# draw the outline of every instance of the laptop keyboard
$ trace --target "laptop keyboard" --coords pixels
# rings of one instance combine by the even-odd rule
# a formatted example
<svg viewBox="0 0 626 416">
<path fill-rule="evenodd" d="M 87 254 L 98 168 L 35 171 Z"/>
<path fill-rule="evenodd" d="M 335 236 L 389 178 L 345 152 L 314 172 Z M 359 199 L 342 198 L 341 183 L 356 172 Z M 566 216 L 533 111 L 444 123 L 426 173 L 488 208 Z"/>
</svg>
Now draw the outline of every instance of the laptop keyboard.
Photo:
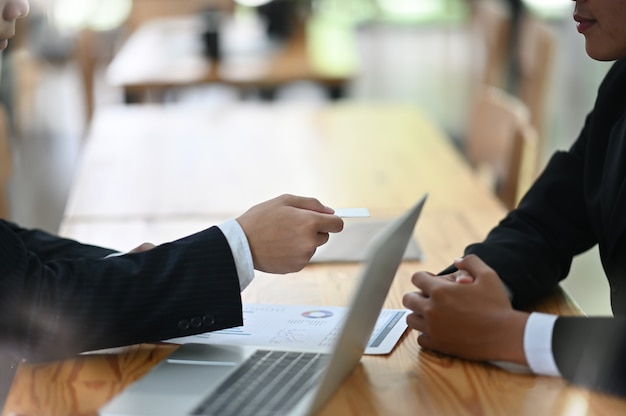
<svg viewBox="0 0 626 416">
<path fill-rule="evenodd" d="M 253 415 L 257 416 L 286 414 L 310 388 L 316 384 L 323 370 L 327 354 L 262 350 L 258 350 L 230 375 L 216 390 L 212 392 L 192 414 L 197 415 L 242 416 Z"/>
</svg>

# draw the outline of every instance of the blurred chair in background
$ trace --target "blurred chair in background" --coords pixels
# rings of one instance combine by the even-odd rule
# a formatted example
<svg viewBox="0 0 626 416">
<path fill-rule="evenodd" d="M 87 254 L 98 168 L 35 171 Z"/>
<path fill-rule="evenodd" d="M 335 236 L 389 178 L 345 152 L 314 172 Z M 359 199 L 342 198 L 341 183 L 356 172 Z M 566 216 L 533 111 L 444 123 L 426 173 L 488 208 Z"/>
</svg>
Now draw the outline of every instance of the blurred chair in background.
<svg viewBox="0 0 626 416">
<path fill-rule="evenodd" d="M 91 119 L 93 114 L 95 103 L 95 87 L 94 83 L 98 62 L 101 59 L 99 49 L 96 45 L 98 44 L 97 34 L 89 28 L 85 28 L 78 33 L 75 52 L 75 58 L 79 68 L 83 91 L 85 111 L 85 119 L 88 124 Z"/>
<path fill-rule="evenodd" d="M 16 36 L 9 44 L 9 49 L 4 53 L 7 62 L 4 68 L 3 81 L 10 84 L 10 98 L 6 101 L 8 113 L 10 118 L 13 135 L 16 139 L 21 139 L 33 134 L 34 125 L 32 119 L 37 107 L 37 101 L 41 99 L 36 93 L 47 71 L 61 68 L 67 65 L 72 66 L 75 58 L 85 56 L 95 56 L 96 50 L 93 44 L 84 45 L 77 29 L 66 22 L 60 22 L 52 3 L 44 6 L 31 1 L 31 9 L 28 18 L 17 20 Z M 91 112 L 92 99 L 91 94 L 85 104 L 87 114 Z M 77 53 L 77 44 L 79 49 L 84 46 L 85 54 Z M 57 0 L 54 5 L 65 5 L 61 0 Z M 82 70 L 83 60 L 77 60 L 78 65 Z M 85 90 L 86 95 L 92 93 L 91 88 Z M 68 18 L 69 23 L 76 23 L 75 19 Z"/>
<path fill-rule="evenodd" d="M 545 127 L 547 116 L 549 92 L 555 52 L 556 39 L 551 28 L 541 19 L 525 8 L 518 10 L 519 14 L 514 22 L 509 9 L 504 6 L 502 1 L 488 0 L 470 0 L 470 6 L 473 29 L 478 38 L 477 47 L 483 50 L 483 54 L 479 56 L 482 62 L 477 79 L 477 91 L 478 99 L 474 101 L 480 103 L 484 85 L 501 88 L 520 100 L 528 109 L 530 122 L 536 133 L 537 138 L 534 144 L 536 161 L 534 165 L 539 166 L 543 148 L 542 138 L 546 131 Z M 514 35 L 514 43 L 510 37 Z"/>
<path fill-rule="evenodd" d="M 7 191 L 8 184 L 13 166 L 12 159 L 12 155 L 9 137 L 9 122 L 6 110 L 4 106 L 0 104 L 0 218 L 5 219 L 10 219 L 10 206 Z"/>
<path fill-rule="evenodd" d="M 517 89 L 516 93 L 529 109 L 531 122 L 537 131 L 540 137 L 544 136 L 546 119 L 548 95 L 555 58 L 556 44 L 556 37 L 551 28 L 537 17 L 527 14 L 521 22 L 519 36 L 518 62 L 519 66 Z"/>
<path fill-rule="evenodd" d="M 476 47 L 481 60 L 482 76 L 478 78 L 483 84 L 500 87 L 517 96 L 529 107 L 533 124 L 538 131 L 542 130 L 546 101 L 546 93 L 549 85 L 555 50 L 556 38 L 551 28 L 531 11 L 527 10 L 519 0 L 512 0 L 510 10 L 503 6 L 502 1 L 488 0 L 469 0 L 470 6 L 472 29 L 478 34 Z"/>
<path fill-rule="evenodd" d="M 478 57 L 477 64 L 479 73 L 478 80 L 479 85 L 491 85 L 504 88 L 507 82 L 508 56 L 509 40 L 511 25 L 511 18 L 509 13 L 499 0 L 469 0 L 471 29 L 475 40 L 474 45 L 474 55 Z"/>
<path fill-rule="evenodd" d="M 468 133 L 465 139 L 464 148 L 466 157 L 508 209 L 515 208 L 521 196 L 528 188 L 536 176 L 537 133 L 530 122 L 530 113 L 524 103 L 501 88 L 488 85 L 478 93 L 471 113 Z"/>
<path fill-rule="evenodd" d="M 31 22 L 26 19 L 18 19 L 16 23 L 16 37 L 9 44 L 9 48 L 3 52 L 2 67 L 2 84 L 8 89 L 4 104 L 3 115 L 7 117 L 8 121 L 7 127 L 16 139 L 22 139 L 28 132 L 29 114 L 35 106 L 37 86 L 40 80 L 41 63 L 36 54 L 30 47 L 28 40 L 31 32 L 30 28 Z"/>
</svg>

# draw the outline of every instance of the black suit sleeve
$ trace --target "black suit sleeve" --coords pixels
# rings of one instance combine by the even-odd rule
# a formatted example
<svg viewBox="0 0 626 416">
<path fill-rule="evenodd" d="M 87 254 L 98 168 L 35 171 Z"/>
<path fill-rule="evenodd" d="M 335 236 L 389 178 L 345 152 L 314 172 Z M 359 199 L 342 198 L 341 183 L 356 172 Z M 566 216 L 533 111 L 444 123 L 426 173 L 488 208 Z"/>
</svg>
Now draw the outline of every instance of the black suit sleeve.
<svg viewBox="0 0 626 416">
<path fill-rule="evenodd" d="M 214 227 L 177 241 L 159 246 L 150 251 L 103 259 L 111 250 L 96 248 L 48 235 L 16 230 L 14 225 L 0 221 L 0 347 L 10 356 L 37 361 L 64 358 L 83 351 L 160 340 L 242 325 L 240 290 L 234 261 L 227 242 L 220 230 Z M 38 240 L 42 248 L 37 250 Z M 72 253 L 76 249 L 80 256 Z"/>
<path fill-rule="evenodd" d="M 593 317 L 589 318 L 575 317 L 559 317 L 555 323 L 552 342 L 552 348 L 555 361 L 558 368 L 564 378 L 573 383 L 586 387 L 616 395 L 626 396 L 626 317 Z"/>
<path fill-rule="evenodd" d="M 582 161 L 572 152 L 558 152 L 553 157 L 545 169 L 522 200 L 518 208 L 512 211 L 492 230 L 484 241 L 467 247 L 465 254 L 476 254 L 498 273 L 500 277 L 513 293 L 513 304 L 517 307 L 523 307 L 547 295 L 569 272 L 573 257 L 592 247 L 597 241 L 586 211 L 582 187 L 583 177 Z"/>
</svg>

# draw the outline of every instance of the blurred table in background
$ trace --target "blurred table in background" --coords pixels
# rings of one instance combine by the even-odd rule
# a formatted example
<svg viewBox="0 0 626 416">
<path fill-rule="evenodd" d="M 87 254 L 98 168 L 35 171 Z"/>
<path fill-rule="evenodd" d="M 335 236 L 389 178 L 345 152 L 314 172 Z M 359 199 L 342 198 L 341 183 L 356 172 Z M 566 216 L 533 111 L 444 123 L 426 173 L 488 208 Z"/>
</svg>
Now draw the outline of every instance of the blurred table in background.
<svg viewBox="0 0 626 416">
<path fill-rule="evenodd" d="M 480 181 L 444 135 L 420 110 L 410 105 L 378 104 L 289 105 L 277 104 L 243 104 L 212 108 L 143 105 L 113 107 L 97 111 L 59 233 L 82 241 L 127 250 L 144 241 L 163 243 L 240 214 L 252 205 L 285 192 L 318 197 L 323 203 L 335 207 L 369 207 L 374 221 L 398 216 L 427 191 L 430 196 L 414 233 L 425 254 L 422 262 L 406 261 L 400 267 L 384 306 L 400 309 L 403 294 L 413 289 L 409 279 L 416 270 L 440 271 L 470 243 L 483 238 L 506 210 Z M 626 401 L 570 386 L 563 379 L 510 373 L 489 364 L 454 359 L 423 350 L 417 345 L 415 332 L 408 331 L 389 356 L 366 356 L 325 406 L 320 415 L 448 415 L 452 414 L 597 415 L 626 413 Z M 20 365 L 5 411 L 9 414 L 95 415 L 98 408 L 161 360 L 176 347 L 168 344 L 141 344 L 106 354 L 95 354 L 47 364 Z M 243 302 L 322 305 L 346 305 L 361 267 L 359 263 L 315 263 L 294 274 L 283 276 L 260 273 L 242 294 Z M 560 314 L 581 313 L 559 289 L 535 309 Z"/>
<path fill-rule="evenodd" d="M 218 35 L 218 59 L 209 58 L 214 52 L 206 49 L 203 37 L 207 27 L 207 14 L 200 13 L 192 16 L 151 19 L 139 26 L 128 38 L 114 57 L 107 70 L 106 79 L 111 85 L 123 87 L 127 101 L 144 101 L 147 93 L 157 97 L 164 92 L 175 88 L 214 83 L 224 84 L 242 89 L 254 88 L 271 97 L 276 88 L 298 81 L 311 81 L 326 88 L 331 98 L 338 98 L 342 96 L 346 85 L 355 75 L 358 65 L 356 42 L 349 28 L 321 23 L 314 19 L 294 24 L 289 37 L 284 40 L 277 40 L 267 36 L 263 22 L 251 15 L 242 17 L 224 14 L 220 19 Z"/>
</svg>

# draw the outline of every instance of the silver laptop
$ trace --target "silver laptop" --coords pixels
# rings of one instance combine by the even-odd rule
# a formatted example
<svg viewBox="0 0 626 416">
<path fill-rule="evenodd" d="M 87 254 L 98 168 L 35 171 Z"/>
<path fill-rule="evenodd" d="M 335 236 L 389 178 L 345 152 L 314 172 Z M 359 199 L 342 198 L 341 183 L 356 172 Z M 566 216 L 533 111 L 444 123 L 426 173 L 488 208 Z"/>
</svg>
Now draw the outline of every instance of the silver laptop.
<svg viewBox="0 0 626 416">
<path fill-rule="evenodd" d="M 370 245 L 367 263 L 363 270 L 345 319 L 332 350 L 327 352 L 273 349 L 231 345 L 184 344 L 141 379 L 130 386 L 101 409 L 100 414 L 104 416 L 123 415 L 195 415 L 244 416 L 307 415 L 315 413 L 332 395 L 359 362 L 372 332 L 426 199 L 426 195 L 401 217 L 389 224 Z"/>
</svg>

